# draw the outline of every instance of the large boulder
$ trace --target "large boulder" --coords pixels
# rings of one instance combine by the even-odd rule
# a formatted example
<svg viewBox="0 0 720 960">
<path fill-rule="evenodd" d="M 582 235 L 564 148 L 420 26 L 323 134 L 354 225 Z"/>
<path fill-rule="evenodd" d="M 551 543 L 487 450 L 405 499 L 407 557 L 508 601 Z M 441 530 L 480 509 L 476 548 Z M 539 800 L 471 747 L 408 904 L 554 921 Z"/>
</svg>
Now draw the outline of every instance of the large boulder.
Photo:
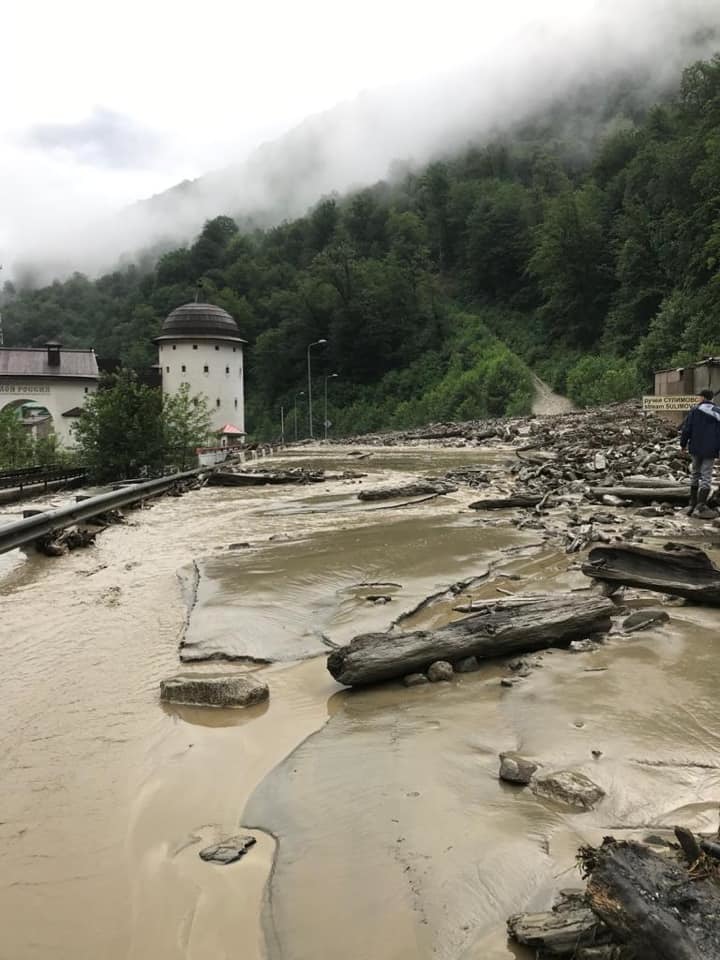
<svg viewBox="0 0 720 960">
<path fill-rule="evenodd" d="M 452 664 L 446 661 L 438 660 L 431 664 L 427 671 L 427 676 L 430 682 L 448 682 L 452 680 L 454 672 Z"/>
<path fill-rule="evenodd" d="M 536 795 L 576 808 L 586 810 L 592 809 L 605 795 L 605 791 L 582 773 L 571 770 L 565 770 L 552 773 L 533 779 L 531 788 Z"/>
<path fill-rule="evenodd" d="M 267 700 L 270 690 L 265 682 L 253 674 L 238 674 L 178 676 L 162 681 L 160 685 L 160 700 L 179 704 L 221 707 L 245 707 Z"/>
</svg>

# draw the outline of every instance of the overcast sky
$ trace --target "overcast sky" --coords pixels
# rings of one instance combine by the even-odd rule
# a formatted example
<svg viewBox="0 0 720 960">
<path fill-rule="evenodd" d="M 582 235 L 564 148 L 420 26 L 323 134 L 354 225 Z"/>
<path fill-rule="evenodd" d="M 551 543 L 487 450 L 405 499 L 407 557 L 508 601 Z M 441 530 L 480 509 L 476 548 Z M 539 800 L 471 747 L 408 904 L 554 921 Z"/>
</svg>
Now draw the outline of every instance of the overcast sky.
<svg viewBox="0 0 720 960">
<path fill-rule="evenodd" d="M 201 0 L 126 0 L 121 5 L 95 0 L 8 0 L 0 6 L 0 263 L 31 252 L 34 237 L 45 231 L 70 235 L 84 221 L 244 156 L 255 146 L 284 132 L 307 116 L 368 90 L 438 75 L 484 59 L 502 65 L 504 48 L 519 31 L 528 32 L 547 22 L 571 36 L 578 26 L 632 9 L 696 7 L 705 0 L 401 0 Z"/>
</svg>

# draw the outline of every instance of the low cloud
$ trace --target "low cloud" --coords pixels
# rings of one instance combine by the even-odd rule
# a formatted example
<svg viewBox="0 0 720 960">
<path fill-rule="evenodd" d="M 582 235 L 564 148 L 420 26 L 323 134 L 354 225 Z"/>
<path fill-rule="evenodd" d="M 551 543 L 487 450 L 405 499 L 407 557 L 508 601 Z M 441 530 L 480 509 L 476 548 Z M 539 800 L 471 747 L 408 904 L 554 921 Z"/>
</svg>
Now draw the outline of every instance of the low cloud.
<svg viewBox="0 0 720 960">
<path fill-rule="evenodd" d="M 31 127 L 17 138 L 21 145 L 37 151 L 62 152 L 81 164 L 116 169 L 147 169 L 155 166 L 162 161 L 164 152 L 162 140 L 154 133 L 138 124 L 131 118 L 102 107 L 96 107 L 88 117 L 73 123 L 39 124 Z"/>
</svg>

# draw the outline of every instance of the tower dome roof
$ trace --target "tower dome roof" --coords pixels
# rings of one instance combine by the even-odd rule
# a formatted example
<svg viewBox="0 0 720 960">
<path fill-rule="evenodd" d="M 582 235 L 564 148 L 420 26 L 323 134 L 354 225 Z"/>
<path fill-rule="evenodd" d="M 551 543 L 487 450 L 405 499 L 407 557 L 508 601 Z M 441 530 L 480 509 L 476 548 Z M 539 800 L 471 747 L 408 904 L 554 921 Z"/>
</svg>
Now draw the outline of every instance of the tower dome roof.
<svg viewBox="0 0 720 960">
<path fill-rule="evenodd" d="M 190 302 L 174 309 L 163 322 L 160 334 L 155 340 L 186 339 L 220 339 L 231 340 L 243 343 L 236 321 L 229 313 L 220 307 L 207 303 Z"/>
</svg>

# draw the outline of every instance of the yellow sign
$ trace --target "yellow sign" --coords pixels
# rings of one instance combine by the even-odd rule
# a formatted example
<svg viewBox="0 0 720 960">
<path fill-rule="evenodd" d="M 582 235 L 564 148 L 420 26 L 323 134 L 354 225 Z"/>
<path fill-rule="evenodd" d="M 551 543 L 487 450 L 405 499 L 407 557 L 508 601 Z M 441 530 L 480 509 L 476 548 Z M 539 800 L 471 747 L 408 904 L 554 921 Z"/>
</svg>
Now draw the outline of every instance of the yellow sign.
<svg viewBox="0 0 720 960">
<path fill-rule="evenodd" d="M 698 403 L 698 398 L 694 395 L 677 395 L 675 396 L 668 395 L 664 396 L 643 396 L 643 411 L 664 411 L 687 412 L 690 408 Z"/>
</svg>

